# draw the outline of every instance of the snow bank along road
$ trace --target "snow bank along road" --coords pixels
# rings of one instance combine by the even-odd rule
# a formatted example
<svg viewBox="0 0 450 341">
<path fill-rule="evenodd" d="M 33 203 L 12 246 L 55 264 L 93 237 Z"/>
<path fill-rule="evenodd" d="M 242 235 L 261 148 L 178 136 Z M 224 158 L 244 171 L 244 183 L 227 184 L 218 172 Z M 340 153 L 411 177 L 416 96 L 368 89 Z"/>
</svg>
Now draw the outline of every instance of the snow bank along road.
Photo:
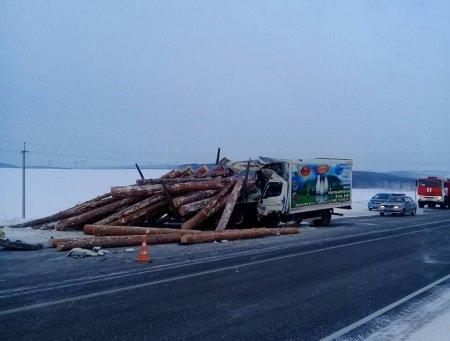
<svg viewBox="0 0 450 341">
<path fill-rule="evenodd" d="M 378 217 L 338 219 L 330 228 L 304 230 L 299 236 L 287 236 L 234 243 L 223 243 L 183 247 L 177 246 L 163 246 L 150 249 L 155 262 L 149 265 L 136 264 L 132 259 L 136 256 L 120 250 L 102 261 L 98 258 L 74 260 L 52 250 L 36 253 L 0 252 L 0 319 L 2 323 L 2 339 L 47 338 L 94 339 L 103 338 L 174 339 L 240 339 L 249 338 L 310 340 L 345 336 L 347 332 L 356 333 L 365 323 L 426 294 L 435 287 L 447 284 L 450 271 L 450 212 L 442 210 L 426 210 L 423 215 L 412 217 Z"/>
</svg>

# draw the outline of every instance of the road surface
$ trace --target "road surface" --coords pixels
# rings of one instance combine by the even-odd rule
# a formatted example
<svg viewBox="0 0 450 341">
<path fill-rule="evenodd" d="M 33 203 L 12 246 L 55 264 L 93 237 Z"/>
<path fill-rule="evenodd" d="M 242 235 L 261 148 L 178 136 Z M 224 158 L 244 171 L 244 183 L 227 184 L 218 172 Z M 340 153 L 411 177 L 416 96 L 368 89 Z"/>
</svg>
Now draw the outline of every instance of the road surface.
<svg viewBox="0 0 450 341">
<path fill-rule="evenodd" d="M 450 211 L 436 209 L 414 217 L 377 217 L 337 219 L 329 228 L 303 230 L 299 236 L 286 236 L 247 241 L 188 246 L 163 246 L 150 249 L 155 263 L 145 265 L 134 262 L 135 254 L 120 250 L 110 255 L 103 261 L 98 258 L 75 260 L 53 250 L 29 253 L 0 252 L 0 315 L 2 340 L 35 339 L 150 339 L 154 340 L 185 339 L 284 339 L 315 340 L 363 333 L 365 324 L 373 318 L 400 308 L 403 303 L 426 295 L 435 288 L 447 286 L 450 281 Z"/>
</svg>

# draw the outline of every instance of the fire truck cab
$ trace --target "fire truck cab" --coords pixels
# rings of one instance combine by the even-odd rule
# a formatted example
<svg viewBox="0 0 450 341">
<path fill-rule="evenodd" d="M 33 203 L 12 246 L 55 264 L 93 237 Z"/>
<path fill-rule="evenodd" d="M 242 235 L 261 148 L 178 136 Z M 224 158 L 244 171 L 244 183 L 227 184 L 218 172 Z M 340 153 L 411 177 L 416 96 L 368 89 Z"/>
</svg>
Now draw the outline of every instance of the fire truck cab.
<svg viewBox="0 0 450 341">
<path fill-rule="evenodd" d="M 418 204 L 421 209 L 426 205 L 430 208 L 434 208 L 437 205 L 442 208 L 449 207 L 450 204 L 449 199 L 449 194 L 450 180 L 448 179 L 436 177 L 429 177 L 425 178 L 418 179 L 417 186 Z"/>
</svg>

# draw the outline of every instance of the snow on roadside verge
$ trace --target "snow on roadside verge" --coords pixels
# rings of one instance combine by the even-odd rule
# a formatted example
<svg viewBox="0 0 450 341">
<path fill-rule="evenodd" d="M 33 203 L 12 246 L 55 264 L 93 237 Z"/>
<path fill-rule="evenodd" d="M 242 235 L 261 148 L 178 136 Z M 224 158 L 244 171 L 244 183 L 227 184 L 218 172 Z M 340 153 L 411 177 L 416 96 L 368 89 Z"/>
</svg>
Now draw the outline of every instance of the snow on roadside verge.
<svg viewBox="0 0 450 341">
<path fill-rule="evenodd" d="M 450 285 L 448 284 L 436 290 L 437 291 L 423 299 L 408 305 L 393 318 L 390 316 L 382 318 L 380 316 L 380 321 L 369 324 L 366 329 L 378 329 L 378 330 L 363 338 L 370 341 L 381 340 L 403 340 L 414 341 L 437 340 L 450 340 Z M 360 341 L 361 336 L 353 338 Z M 379 329 L 376 325 L 384 325 Z"/>
</svg>

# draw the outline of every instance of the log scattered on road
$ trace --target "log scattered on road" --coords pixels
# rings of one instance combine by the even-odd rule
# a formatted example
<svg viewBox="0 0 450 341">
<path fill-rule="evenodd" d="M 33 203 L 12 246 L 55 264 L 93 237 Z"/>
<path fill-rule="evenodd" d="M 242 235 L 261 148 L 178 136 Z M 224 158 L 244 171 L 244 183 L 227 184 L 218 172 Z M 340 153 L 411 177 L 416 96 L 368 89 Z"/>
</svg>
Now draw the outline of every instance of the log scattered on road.
<svg viewBox="0 0 450 341">
<path fill-rule="evenodd" d="M 221 231 L 225 230 L 228 224 L 232 214 L 235 206 L 239 198 L 239 196 L 242 192 L 242 190 L 244 182 L 244 178 L 239 178 L 236 182 L 231 193 L 228 198 L 223 212 L 220 220 L 216 228 L 216 231 Z"/>
<path fill-rule="evenodd" d="M 224 240 L 233 240 L 246 239 L 259 238 L 269 236 L 281 235 L 290 234 L 299 234 L 299 228 L 254 228 L 256 229 L 236 230 L 232 230 L 217 232 L 213 232 L 201 234 L 186 234 L 181 237 L 181 244 L 188 245 L 188 244 L 205 243 Z"/>
<path fill-rule="evenodd" d="M 153 235 L 145 235 L 113 236 L 77 238 L 58 240 L 55 239 L 50 242 L 60 251 L 66 251 L 76 247 L 90 249 L 97 246 L 105 248 L 115 247 L 138 246 L 142 244 L 144 239 L 148 245 L 175 243 L 179 243 L 181 239 L 181 234 L 155 234 Z"/>
</svg>

